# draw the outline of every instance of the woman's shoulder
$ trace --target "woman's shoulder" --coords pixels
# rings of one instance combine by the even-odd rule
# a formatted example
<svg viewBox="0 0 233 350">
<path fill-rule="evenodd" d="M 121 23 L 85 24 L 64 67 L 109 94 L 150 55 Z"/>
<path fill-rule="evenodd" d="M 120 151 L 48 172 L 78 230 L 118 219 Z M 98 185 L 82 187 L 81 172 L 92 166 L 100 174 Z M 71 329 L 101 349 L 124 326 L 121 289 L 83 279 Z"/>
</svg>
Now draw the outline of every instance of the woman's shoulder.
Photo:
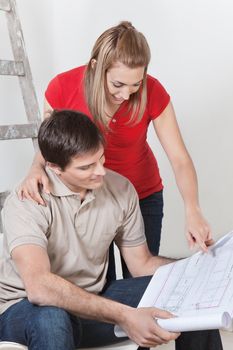
<svg viewBox="0 0 233 350">
<path fill-rule="evenodd" d="M 160 96 L 167 95 L 168 95 L 167 91 L 160 81 L 156 78 L 148 74 L 147 75 L 147 90 L 148 96 L 149 98 L 151 94 L 152 96 L 156 95 Z"/>
<path fill-rule="evenodd" d="M 158 79 L 153 76 L 149 74 L 147 74 L 147 87 L 152 88 L 158 88 L 158 89 L 162 88 L 164 89 L 163 85 L 162 84 Z"/>
<path fill-rule="evenodd" d="M 60 73 L 56 76 L 59 80 L 63 81 L 67 81 L 75 79 L 75 80 L 79 78 L 83 78 L 86 67 L 86 65 L 81 66 L 77 67 L 76 67 L 66 71 Z"/>
<path fill-rule="evenodd" d="M 170 97 L 167 91 L 164 87 L 160 82 L 159 80 L 152 76 L 148 74 L 147 77 L 147 90 L 148 112 L 151 117 L 152 115 L 152 119 L 154 119 L 159 116 L 166 107 L 170 101 Z"/>
</svg>

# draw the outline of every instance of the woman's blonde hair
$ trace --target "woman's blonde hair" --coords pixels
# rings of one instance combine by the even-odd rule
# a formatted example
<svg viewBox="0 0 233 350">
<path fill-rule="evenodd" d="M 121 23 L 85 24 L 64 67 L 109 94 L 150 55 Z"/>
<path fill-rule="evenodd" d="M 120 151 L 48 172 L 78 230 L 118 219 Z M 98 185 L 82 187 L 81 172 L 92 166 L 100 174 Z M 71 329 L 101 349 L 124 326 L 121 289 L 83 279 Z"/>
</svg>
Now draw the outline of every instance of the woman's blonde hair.
<svg viewBox="0 0 233 350">
<path fill-rule="evenodd" d="M 150 49 L 146 39 L 143 34 L 139 32 L 133 27 L 131 23 L 127 21 L 123 21 L 118 25 L 110 28 L 103 33 L 97 40 L 93 48 L 90 59 L 87 66 L 85 74 L 85 94 L 90 112 L 91 112 L 96 122 L 106 126 L 107 115 L 105 110 L 107 90 L 106 81 L 106 73 L 116 62 L 120 62 L 130 68 L 145 67 L 143 80 L 139 90 L 135 93 L 130 95 L 129 102 L 129 110 L 131 114 L 130 122 L 136 122 L 140 121 L 145 110 L 147 100 L 146 79 L 147 69 L 150 59 Z M 95 64 L 93 66 L 93 60 L 95 60 Z"/>
</svg>

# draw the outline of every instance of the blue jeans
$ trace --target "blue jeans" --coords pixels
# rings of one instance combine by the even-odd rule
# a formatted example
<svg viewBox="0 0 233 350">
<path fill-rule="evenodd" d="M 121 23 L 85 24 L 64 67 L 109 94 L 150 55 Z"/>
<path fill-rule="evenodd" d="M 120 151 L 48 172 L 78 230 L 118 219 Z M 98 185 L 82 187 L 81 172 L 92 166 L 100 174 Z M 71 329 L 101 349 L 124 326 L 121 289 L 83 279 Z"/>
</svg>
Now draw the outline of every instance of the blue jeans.
<svg viewBox="0 0 233 350">
<path fill-rule="evenodd" d="M 144 223 L 145 229 L 145 233 L 149 249 L 153 255 L 158 255 L 159 251 L 161 235 L 162 224 L 163 214 L 163 191 L 159 191 L 139 201 L 141 211 Z M 114 254 L 110 251 L 109 259 L 110 257 L 109 263 L 108 276 L 109 280 L 114 279 L 115 265 L 113 257 L 110 255 Z M 126 278 L 132 277 L 131 276 L 123 259 L 121 259 L 123 277 Z"/>
<path fill-rule="evenodd" d="M 140 207 L 144 222 L 145 229 L 145 233 L 149 249 L 153 255 L 158 255 L 160 246 L 161 234 L 163 214 L 163 191 L 159 191 L 139 201 Z"/>
<path fill-rule="evenodd" d="M 31 304 L 26 298 L 12 306 L 0 315 L 0 340 L 17 342 L 28 346 L 29 350 L 73 350 L 80 347 L 86 347 L 86 348 L 116 343 L 126 338 L 117 338 L 114 333 L 114 325 L 96 321 L 79 318 L 71 314 L 60 308 L 49 306 L 39 306 Z M 106 285 L 101 295 L 105 297 L 136 308 L 151 278 L 151 276 L 134 278 L 114 281 Z M 214 331 L 185 332 L 176 341 L 176 350 L 222 350 L 221 339 L 218 330 Z"/>
<path fill-rule="evenodd" d="M 60 308 L 49 306 L 39 306 L 31 304 L 27 298 L 8 308 L 0 317 L 0 339 L 3 341 L 11 341 L 20 343 L 28 346 L 29 350 L 73 350 L 80 347 L 87 347 L 102 346 L 122 341 L 122 338 L 117 338 L 114 333 L 114 325 L 93 320 L 82 319 L 70 314 L 64 310 Z M 151 278 L 150 276 L 114 281 L 106 285 L 101 295 L 105 297 L 133 307 L 137 306 Z"/>
</svg>

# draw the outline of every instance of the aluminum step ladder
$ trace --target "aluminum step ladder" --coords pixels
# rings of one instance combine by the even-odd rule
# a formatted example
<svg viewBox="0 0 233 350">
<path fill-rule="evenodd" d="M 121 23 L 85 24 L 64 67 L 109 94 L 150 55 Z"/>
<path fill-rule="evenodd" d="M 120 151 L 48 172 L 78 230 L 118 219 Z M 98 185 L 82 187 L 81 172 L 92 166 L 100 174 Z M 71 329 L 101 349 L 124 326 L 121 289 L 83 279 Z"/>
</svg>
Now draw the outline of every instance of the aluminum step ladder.
<svg viewBox="0 0 233 350">
<path fill-rule="evenodd" d="M 17 10 L 16 4 L 14 0 L 0 0 L 0 10 L 5 13 L 9 36 L 14 60 L 0 60 L 0 75 L 16 76 L 18 79 L 25 110 L 28 123 L 24 124 L 0 125 L 0 140 L 7 140 L 31 138 L 33 143 L 34 149 L 37 150 L 37 137 L 39 126 L 41 122 L 39 107 L 33 83 L 31 71 L 25 47 L 21 25 Z M 0 195 L 0 206 L 2 205 L 9 192 L 2 192 Z M 0 218 L 0 233 L 2 227 Z"/>
</svg>

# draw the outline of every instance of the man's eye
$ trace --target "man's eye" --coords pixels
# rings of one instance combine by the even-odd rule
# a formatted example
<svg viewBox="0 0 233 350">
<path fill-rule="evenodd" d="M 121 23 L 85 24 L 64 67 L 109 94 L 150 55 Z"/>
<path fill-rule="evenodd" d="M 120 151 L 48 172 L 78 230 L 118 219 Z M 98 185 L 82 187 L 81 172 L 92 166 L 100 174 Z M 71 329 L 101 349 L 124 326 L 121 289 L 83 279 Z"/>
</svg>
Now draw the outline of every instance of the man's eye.
<svg viewBox="0 0 233 350">
<path fill-rule="evenodd" d="M 89 166 L 84 166 L 79 168 L 81 170 L 87 170 L 91 167 Z"/>
</svg>

